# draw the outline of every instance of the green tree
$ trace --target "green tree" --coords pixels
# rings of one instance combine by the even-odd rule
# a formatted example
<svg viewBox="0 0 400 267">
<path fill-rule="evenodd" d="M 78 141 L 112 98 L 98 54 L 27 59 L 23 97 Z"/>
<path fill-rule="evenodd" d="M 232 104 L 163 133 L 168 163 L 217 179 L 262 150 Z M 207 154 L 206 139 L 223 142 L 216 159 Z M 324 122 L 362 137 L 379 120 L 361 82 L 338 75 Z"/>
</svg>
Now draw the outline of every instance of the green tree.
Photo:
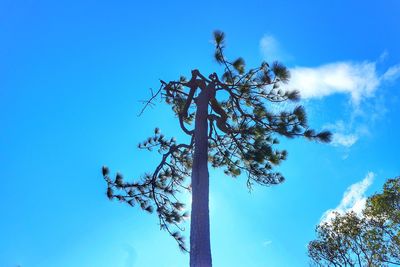
<svg viewBox="0 0 400 267">
<path fill-rule="evenodd" d="M 230 62 L 224 55 L 224 33 L 217 31 L 214 34 L 215 46 L 215 58 L 224 70 L 220 77 L 215 73 L 205 76 L 197 69 L 192 70 L 190 80 L 182 77 L 178 80 L 169 82 L 161 81 L 160 89 L 146 102 L 145 108 L 157 97 L 161 97 L 172 109 L 177 116 L 182 131 L 187 134 L 190 141 L 186 143 L 179 143 L 173 138 L 168 140 L 157 128 L 154 135 L 138 145 L 142 149 L 149 149 L 157 148 L 162 155 L 161 162 L 152 173 L 147 174 L 137 182 L 125 182 L 121 174 L 116 174 L 115 179 L 110 179 L 108 167 L 103 167 L 103 175 L 108 184 L 107 196 L 111 199 L 117 199 L 132 206 L 138 204 L 143 209 L 149 212 L 156 211 L 161 228 L 166 230 L 177 242 L 181 249 L 187 251 L 181 231 L 180 223 L 189 215 L 184 210 L 184 204 L 178 200 L 179 193 L 186 190 L 192 193 L 192 201 L 190 223 L 190 266 L 212 266 L 210 245 L 209 212 L 209 180 L 208 163 L 217 168 L 223 168 L 226 174 L 235 177 L 245 173 L 247 177 L 247 185 L 250 189 L 254 184 L 273 185 L 284 182 L 284 177 L 279 173 L 273 171 L 273 167 L 286 158 L 288 152 L 274 149 L 274 145 L 279 143 L 275 135 L 282 135 L 289 138 L 303 136 L 309 139 L 325 142 L 330 141 L 331 134 L 327 131 L 318 133 L 308 127 L 306 115 L 303 107 L 299 106 L 290 111 L 283 111 L 277 114 L 271 111 L 273 104 L 285 101 L 298 101 L 299 92 L 279 88 L 289 80 L 290 74 L 285 66 L 277 62 L 270 64 L 264 62 L 258 67 L 245 71 L 245 62 L 242 57 Z M 185 179 L 191 177 L 190 182 Z"/>
<path fill-rule="evenodd" d="M 365 208 L 360 216 L 351 211 L 344 214 L 336 213 L 332 220 L 317 226 L 317 239 L 309 243 L 308 249 L 308 253 L 314 264 L 318 266 L 400 266 L 400 177 L 393 179 L 389 179 L 385 184 L 382 193 L 378 193 L 368 198 Z"/>
</svg>

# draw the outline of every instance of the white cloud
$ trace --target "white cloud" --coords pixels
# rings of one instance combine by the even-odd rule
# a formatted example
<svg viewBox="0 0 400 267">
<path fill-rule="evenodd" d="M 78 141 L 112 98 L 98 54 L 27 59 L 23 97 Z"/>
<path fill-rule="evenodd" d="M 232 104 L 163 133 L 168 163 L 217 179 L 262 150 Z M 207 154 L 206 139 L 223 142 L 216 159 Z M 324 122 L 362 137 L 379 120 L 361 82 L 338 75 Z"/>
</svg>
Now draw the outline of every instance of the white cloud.
<svg viewBox="0 0 400 267">
<path fill-rule="evenodd" d="M 289 87 L 300 90 L 302 98 L 319 98 L 331 95 L 337 93 L 349 94 L 354 104 L 358 104 L 363 97 L 371 97 L 380 84 L 381 79 L 376 72 L 376 62 L 370 62 L 353 63 L 349 62 L 337 62 L 322 65 L 314 68 L 308 67 L 295 67 L 291 69 L 291 78 L 289 83 Z"/>
<path fill-rule="evenodd" d="M 336 146 L 342 146 L 348 148 L 349 148 L 353 145 L 358 141 L 360 135 L 360 131 L 356 131 L 350 132 L 350 131 L 352 127 L 346 126 L 344 122 L 341 119 L 334 124 L 328 124 L 323 127 L 325 129 L 332 131 L 333 135 L 332 138 L 331 145 Z"/>
<path fill-rule="evenodd" d="M 393 81 L 399 78 L 400 78 L 400 64 L 398 64 L 396 65 L 391 67 L 382 75 L 383 80 L 388 81 Z"/>
<path fill-rule="evenodd" d="M 321 98 L 335 94 L 343 94 L 349 96 L 352 104 L 352 111 L 351 118 L 347 120 L 346 127 L 344 127 L 344 122 L 341 127 L 333 127 L 329 128 L 333 133 L 331 145 L 335 146 L 349 148 L 355 144 L 361 136 L 369 133 L 368 128 L 376 119 L 384 114 L 386 109 L 379 95 L 376 91 L 385 83 L 392 82 L 400 78 L 400 64 L 390 67 L 381 76 L 376 69 L 377 62 L 365 62 L 340 62 L 325 64 L 314 68 L 306 67 L 296 67 L 291 69 L 291 79 L 288 87 L 292 89 L 298 89 L 302 97 L 306 99 L 317 98 Z M 363 112 L 368 109 L 367 113 Z"/>
<path fill-rule="evenodd" d="M 332 137 L 332 142 L 330 143 L 334 146 L 343 146 L 348 148 L 355 144 L 357 141 L 359 137 L 358 136 L 354 134 L 350 134 L 334 133 Z"/>
<path fill-rule="evenodd" d="M 290 69 L 291 74 L 291 78 L 289 82 L 289 87 L 300 91 L 303 98 L 320 98 L 339 93 L 350 95 L 353 104 L 358 105 L 362 99 L 374 96 L 375 91 L 382 85 L 382 82 L 390 81 L 394 81 L 400 77 L 400 64 L 395 65 L 390 67 L 383 75 L 379 75 L 376 70 L 376 66 L 377 62 L 363 61 L 365 62 L 337 62 L 325 64 L 317 67 L 295 67 Z"/>
<path fill-rule="evenodd" d="M 267 240 L 265 241 L 261 244 L 265 247 L 266 247 L 272 244 L 272 241 L 271 240 Z"/>
<path fill-rule="evenodd" d="M 302 98 L 320 98 L 339 93 L 350 95 L 353 104 L 358 105 L 362 99 L 374 96 L 375 92 L 384 81 L 393 81 L 400 78 L 400 64 L 392 66 L 382 75 L 377 72 L 376 65 L 383 62 L 388 57 L 388 52 L 384 51 L 376 61 L 372 61 L 354 62 L 350 61 L 338 62 L 332 62 L 314 67 L 297 66 L 290 69 L 291 75 L 288 88 L 293 89 L 298 89 L 301 93 Z M 267 61 L 278 60 L 287 60 L 291 57 L 284 52 L 277 39 L 271 35 L 264 35 L 260 42 L 260 47 L 261 53 Z"/>
<path fill-rule="evenodd" d="M 335 211 L 340 214 L 343 214 L 350 211 L 354 211 L 356 214 L 361 215 L 362 210 L 364 209 L 367 197 L 365 195 L 366 190 L 369 188 L 373 181 L 375 175 L 371 172 L 369 172 L 364 179 L 348 187 L 343 195 L 342 199 L 339 205 L 334 209 L 330 209 L 325 212 L 322 216 L 320 222 L 329 222 L 334 216 Z"/>
<path fill-rule="evenodd" d="M 279 43 L 276 39 L 276 38 L 271 35 L 264 35 L 262 39 L 260 41 L 260 49 L 264 59 L 268 61 L 281 60 L 279 61 L 288 60 L 291 58 L 288 54 L 283 51 Z"/>
<path fill-rule="evenodd" d="M 137 254 L 135 248 L 129 244 L 124 244 L 124 249 L 126 253 L 125 266 L 126 267 L 132 267 L 136 264 L 135 263 L 137 257 Z"/>
<path fill-rule="evenodd" d="M 389 55 L 388 51 L 386 50 L 384 50 L 379 57 L 377 62 L 380 62 L 381 63 L 385 61 Z"/>
<path fill-rule="evenodd" d="M 326 128 L 333 132 L 331 145 L 339 147 L 350 148 L 364 135 L 370 134 L 368 128 L 373 124 L 376 119 L 382 117 L 386 110 L 385 104 L 381 93 L 376 91 L 381 87 L 388 83 L 392 83 L 400 78 L 400 64 L 391 66 L 384 72 L 377 71 L 377 66 L 381 66 L 388 56 L 389 52 L 385 51 L 374 61 L 366 61 L 356 62 L 352 61 L 334 62 L 330 62 L 314 67 L 297 66 L 290 69 L 291 77 L 289 83 L 286 88 L 299 90 L 303 99 L 321 98 L 336 94 L 340 94 L 348 96 L 351 104 L 351 113 L 348 119 L 343 119 L 347 122 L 344 128 L 344 122 L 340 130 L 338 127 Z M 287 54 L 284 53 L 278 41 L 271 35 L 265 35 L 260 41 L 260 46 L 261 52 L 266 60 L 269 61 L 276 59 L 282 60 Z"/>
</svg>

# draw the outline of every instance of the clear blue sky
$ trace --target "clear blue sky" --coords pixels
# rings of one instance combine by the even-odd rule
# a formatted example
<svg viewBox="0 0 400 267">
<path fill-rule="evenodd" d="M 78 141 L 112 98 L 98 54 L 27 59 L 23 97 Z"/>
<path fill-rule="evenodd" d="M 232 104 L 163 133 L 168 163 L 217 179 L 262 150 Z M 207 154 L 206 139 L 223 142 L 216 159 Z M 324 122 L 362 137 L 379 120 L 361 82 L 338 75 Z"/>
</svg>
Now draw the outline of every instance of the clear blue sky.
<svg viewBox="0 0 400 267">
<path fill-rule="evenodd" d="M 127 177 L 136 177 L 152 169 L 159 159 L 157 154 L 137 150 L 135 146 L 158 126 L 168 136 L 180 136 L 177 123 L 168 107 L 160 103 L 139 118 L 140 101 L 149 97 L 149 88 L 158 88 L 160 79 L 169 80 L 189 74 L 191 69 L 198 68 L 205 73 L 221 70 L 212 57 L 211 33 L 216 29 L 225 31 L 227 38 L 227 55 L 233 57 L 244 56 L 249 66 L 255 66 L 264 59 L 279 59 L 292 69 L 293 81 L 288 86 L 301 89 L 311 125 L 318 129 L 331 129 L 334 133 L 334 142 L 329 145 L 314 143 L 303 140 L 284 140 L 280 145 L 289 151 L 288 159 L 279 168 L 287 180 L 284 184 L 271 188 L 256 187 L 250 195 L 245 185 L 245 177 L 231 179 L 219 171 L 211 171 L 211 222 L 213 262 L 215 266 L 262 267 L 307 266 L 306 245 L 314 236 L 314 229 L 326 211 L 332 209 L 343 211 L 359 209 L 364 197 L 380 189 L 385 180 L 400 174 L 399 154 L 400 78 L 400 52 L 399 1 L 244 1 L 197 1 L 198 4 L 170 1 L 36 1 L 1 0 L 0 5 L 0 162 L 2 192 L 0 197 L 0 267 L 47 267 L 179 267 L 188 265 L 188 256 L 180 252 L 172 238 L 158 229 L 156 216 L 107 200 L 100 168 L 105 163 L 114 171 L 119 170 Z"/>
</svg>

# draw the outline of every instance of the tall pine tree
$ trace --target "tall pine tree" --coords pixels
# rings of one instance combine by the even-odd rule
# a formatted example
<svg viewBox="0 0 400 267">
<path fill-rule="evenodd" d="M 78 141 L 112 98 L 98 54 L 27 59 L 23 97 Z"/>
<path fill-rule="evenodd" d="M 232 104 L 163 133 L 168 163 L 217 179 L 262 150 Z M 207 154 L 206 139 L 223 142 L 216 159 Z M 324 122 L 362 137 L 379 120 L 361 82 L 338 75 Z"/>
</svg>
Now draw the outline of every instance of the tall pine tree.
<svg viewBox="0 0 400 267">
<path fill-rule="evenodd" d="M 176 81 L 162 82 L 160 88 L 144 106 L 150 105 L 155 98 L 160 97 L 171 106 L 178 119 L 182 131 L 189 136 L 190 143 L 178 143 L 174 138 L 168 139 L 156 129 L 154 135 L 138 145 L 142 149 L 157 149 L 162 156 L 161 161 L 152 173 L 147 174 L 138 181 L 128 182 L 123 179 L 122 175 L 117 173 L 114 179 L 110 178 L 108 167 L 103 167 L 103 175 L 108 184 L 107 196 L 111 199 L 117 199 L 132 206 L 138 205 L 144 210 L 157 213 L 161 228 L 165 230 L 175 239 L 182 250 L 190 252 L 190 267 L 212 266 L 210 243 L 209 202 L 209 179 L 208 164 L 216 168 L 223 168 L 225 173 L 234 177 L 242 174 L 247 177 L 247 185 L 250 189 L 254 184 L 275 185 L 284 182 L 284 177 L 272 169 L 287 157 L 287 151 L 274 149 L 279 135 L 291 138 L 299 136 L 328 143 L 331 137 L 329 132 L 316 132 L 308 127 L 306 113 L 301 105 L 290 111 L 272 112 L 274 103 L 299 100 L 299 91 L 281 89 L 281 86 L 288 82 L 290 74 L 287 68 L 279 62 L 268 63 L 264 62 L 258 67 L 245 71 L 245 61 L 241 58 L 231 61 L 226 58 L 224 51 L 224 33 L 217 31 L 214 33 L 215 47 L 215 59 L 223 68 L 222 76 L 215 73 L 206 76 L 196 69 L 192 70 L 190 80 L 183 77 Z M 190 221 L 190 251 L 185 245 L 180 224 L 189 215 L 184 210 L 184 204 L 177 198 L 182 190 L 192 192 L 192 201 Z"/>
</svg>

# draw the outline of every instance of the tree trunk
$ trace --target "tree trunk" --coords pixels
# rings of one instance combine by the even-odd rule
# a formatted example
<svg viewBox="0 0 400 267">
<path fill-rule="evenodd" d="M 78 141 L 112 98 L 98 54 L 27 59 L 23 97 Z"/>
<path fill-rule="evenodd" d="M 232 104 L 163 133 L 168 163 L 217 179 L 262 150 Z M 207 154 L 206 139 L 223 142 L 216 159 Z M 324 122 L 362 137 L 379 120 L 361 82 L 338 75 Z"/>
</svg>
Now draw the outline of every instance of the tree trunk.
<svg viewBox="0 0 400 267">
<path fill-rule="evenodd" d="M 211 96 L 215 89 L 210 83 L 198 96 L 196 100 L 197 109 L 196 113 L 194 134 L 195 138 L 195 142 L 192 172 L 192 204 L 191 213 L 190 236 L 190 267 L 211 267 L 212 265 L 210 242 L 209 200 L 209 184 L 208 161 L 208 123 L 207 119 L 208 113 L 208 104 Z"/>
</svg>

